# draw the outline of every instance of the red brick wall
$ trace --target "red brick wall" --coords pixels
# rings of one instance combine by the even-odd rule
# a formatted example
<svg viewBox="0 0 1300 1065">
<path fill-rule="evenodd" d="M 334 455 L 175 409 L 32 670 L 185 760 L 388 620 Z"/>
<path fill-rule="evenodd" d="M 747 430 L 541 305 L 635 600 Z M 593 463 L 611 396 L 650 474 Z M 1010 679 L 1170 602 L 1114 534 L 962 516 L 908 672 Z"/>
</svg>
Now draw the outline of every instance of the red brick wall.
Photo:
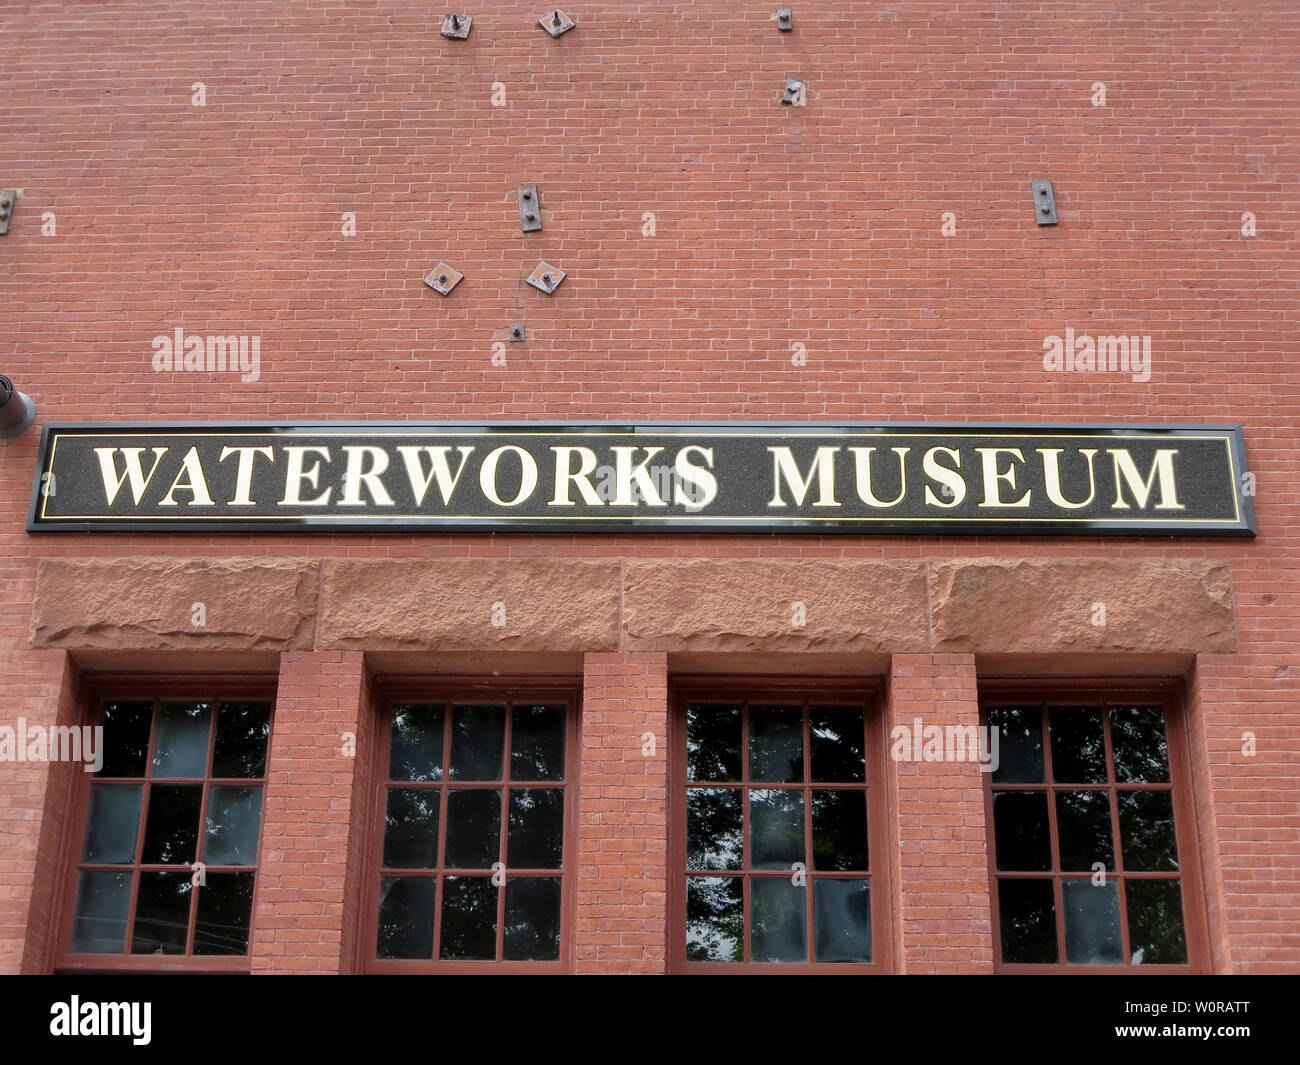
<svg viewBox="0 0 1300 1065">
<path fill-rule="evenodd" d="M 1289 0 L 1107 4 L 796 3 L 794 34 L 778 34 L 768 5 L 583 3 L 577 30 L 554 42 L 537 27 L 534 6 L 503 0 L 478 13 L 469 41 L 443 41 L 427 3 L 294 5 L 252 0 L 228 11 L 189 0 L 32 4 L 8 28 L 0 84 L 9 118 L 0 128 L 0 186 L 25 190 L 0 251 L 0 369 L 37 400 L 40 421 L 271 419 L 704 419 L 1241 422 L 1258 484 L 1256 540 L 985 537 L 28 535 L 23 528 L 40 427 L 0 444 L 0 722 L 55 720 L 64 656 L 27 648 L 37 562 L 42 558 L 121 555 L 758 557 L 937 558 L 965 555 L 1218 559 L 1231 567 L 1241 653 L 1203 664 L 1196 678 L 1203 741 L 1197 777 L 1218 883 L 1210 887 L 1217 967 L 1242 971 L 1300 970 L 1300 813 L 1292 801 L 1300 757 L 1300 379 L 1296 375 L 1300 127 L 1293 104 L 1300 23 Z M 58 773 L 0 765 L 0 972 L 38 964 L 51 862 L 41 827 L 60 806 Z M 292 939 L 307 960 L 347 954 L 345 822 L 330 826 L 309 878 L 340 925 L 321 928 L 285 894 L 275 940 L 258 949 L 256 965 L 274 968 Z M 261 335 L 260 381 L 152 373 L 152 336 L 173 330 Z M 1120 374 L 1052 375 L 1041 369 L 1043 336 L 1066 329 L 1153 336 L 1154 372 L 1145 384 Z M 521 235 L 512 190 L 526 180 L 540 185 L 545 230 Z M 1060 226 L 1034 226 L 1030 178 L 1054 181 Z M 570 273 L 550 299 L 521 283 L 541 257 Z M 419 283 L 440 258 L 468 275 L 445 300 Z M 490 362 L 497 331 L 518 320 L 529 328 L 502 368 Z M 787 76 L 807 79 L 807 107 L 781 107 L 777 96 Z M 624 928 L 618 945 L 579 939 L 598 966 L 641 933 Z M 328 689 L 317 697 L 333 731 L 344 701 Z M 1254 758 L 1239 755 L 1243 731 L 1259 737 Z M 341 235 L 342 213 L 357 212 L 357 236 Z M 656 947 L 646 944 L 632 966 L 654 967 Z M 329 769 L 329 788 L 340 789 L 351 769 Z M 206 107 L 190 104 L 195 81 L 206 83 Z M 792 344 L 806 345 L 807 366 L 791 365 Z M 1093 83 L 1106 84 L 1106 107 L 1092 106 Z M 1256 214 L 1257 236 L 1240 232 L 1245 211 Z M 505 84 L 507 107 L 491 106 L 495 82 Z M 960 918 L 952 936 L 980 936 Z"/>
</svg>

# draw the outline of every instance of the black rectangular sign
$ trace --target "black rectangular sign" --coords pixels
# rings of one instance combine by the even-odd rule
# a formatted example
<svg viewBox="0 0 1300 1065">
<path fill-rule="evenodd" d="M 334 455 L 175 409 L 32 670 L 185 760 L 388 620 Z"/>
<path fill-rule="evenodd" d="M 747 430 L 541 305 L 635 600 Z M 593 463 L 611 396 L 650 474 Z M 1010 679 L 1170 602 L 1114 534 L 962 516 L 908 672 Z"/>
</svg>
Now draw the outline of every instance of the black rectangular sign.
<svg viewBox="0 0 1300 1065">
<path fill-rule="evenodd" d="M 273 425 L 48 425 L 43 433 L 28 530 L 393 530 L 872 532 L 1206 535 L 1254 535 L 1253 490 L 1238 426 L 1109 426 L 665 424 L 606 425 L 372 423 Z"/>
</svg>

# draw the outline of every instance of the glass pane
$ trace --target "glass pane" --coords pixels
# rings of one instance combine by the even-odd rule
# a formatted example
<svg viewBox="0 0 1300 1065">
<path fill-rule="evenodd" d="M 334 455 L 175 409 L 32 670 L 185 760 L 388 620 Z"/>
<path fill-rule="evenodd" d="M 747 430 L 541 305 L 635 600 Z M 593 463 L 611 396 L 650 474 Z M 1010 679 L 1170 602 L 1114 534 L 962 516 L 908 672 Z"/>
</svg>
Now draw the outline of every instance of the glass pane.
<svg viewBox="0 0 1300 1065">
<path fill-rule="evenodd" d="M 1109 877 L 1102 885 L 1094 884 L 1091 879 L 1062 880 L 1062 894 L 1064 911 L 1067 961 L 1071 963 L 1090 964 L 1114 964 L 1123 962 L 1121 941 L 1117 881 Z"/>
<path fill-rule="evenodd" d="M 124 948 L 132 878 L 131 871 L 83 871 L 79 874 L 76 907 L 70 949 L 77 953 L 120 953 Z"/>
<path fill-rule="evenodd" d="M 433 877 L 385 877 L 381 878 L 380 905 L 378 927 L 377 956 L 381 958 L 413 958 L 428 959 L 432 957 L 436 882 Z"/>
<path fill-rule="evenodd" d="M 770 782 L 799 782 L 803 780 L 803 716 L 800 707 L 784 706 L 755 706 L 750 708 L 749 727 L 750 775 L 752 780 Z"/>
<path fill-rule="evenodd" d="M 453 877 L 444 878 L 440 957 L 444 959 L 494 959 L 495 955 L 497 896 L 498 888 L 493 886 L 489 877 Z"/>
<path fill-rule="evenodd" d="M 191 863 L 196 860 L 202 796 L 202 785 L 155 785 L 150 788 L 146 827 L 141 859 L 143 864 Z"/>
<path fill-rule="evenodd" d="M 801 789 L 750 790 L 750 833 L 752 852 L 752 867 L 758 869 L 790 869 L 795 862 L 806 862 L 804 823 L 804 798 Z"/>
<path fill-rule="evenodd" d="M 204 852 L 204 861 L 210 865 L 256 865 L 263 785 L 212 785 L 210 789 Z"/>
<path fill-rule="evenodd" d="M 859 706 L 840 707 L 814 707 L 809 714 L 812 781 L 848 783 L 865 782 L 865 754 L 863 709 Z"/>
<path fill-rule="evenodd" d="M 565 765 L 565 706 L 517 705 L 512 708 L 511 779 L 518 781 L 560 781 L 564 779 Z"/>
<path fill-rule="evenodd" d="M 218 712 L 212 775 L 217 778 L 244 778 L 264 776 L 271 717 L 271 704 L 264 702 L 240 703 L 222 703 Z"/>
<path fill-rule="evenodd" d="M 454 780 L 498 780 L 502 778 L 505 726 L 505 706 L 456 706 L 453 711 L 450 765 L 450 777 Z"/>
<path fill-rule="evenodd" d="M 789 878 L 758 877 L 751 880 L 751 960 L 757 962 L 798 962 L 807 960 L 806 886 L 795 886 Z"/>
<path fill-rule="evenodd" d="M 815 960 L 819 962 L 871 962 L 870 880 L 833 879 L 819 878 L 814 881 Z"/>
<path fill-rule="evenodd" d="M 741 777 L 741 709 L 735 706 L 693 705 L 687 708 L 687 779 L 691 781 L 739 781 Z"/>
<path fill-rule="evenodd" d="M 1179 880 L 1134 880 L 1130 879 L 1125 882 L 1132 964 L 1181 964 L 1187 962 L 1187 955 Z"/>
<path fill-rule="evenodd" d="M 741 878 L 687 877 L 687 917 L 686 936 L 688 961 L 743 962 L 743 887 Z"/>
<path fill-rule="evenodd" d="M 87 863 L 104 864 L 132 863 L 135 858 L 142 790 L 142 784 L 107 784 L 95 783 L 91 790 L 90 807 L 82 861 Z"/>
<path fill-rule="evenodd" d="M 508 816 L 507 869 L 560 869 L 562 865 L 564 817 L 564 794 L 560 788 L 536 788 L 532 789 L 511 789 Z"/>
<path fill-rule="evenodd" d="M 818 790 L 812 791 L 812 813 L 814 844 L 814 869 L 846 871 L 869 869 L 866 791 L 862 790 Z"/>
<path fill-rule="evenodd" d="M 1172 793 L 1168 791 L 1140 791 L 1118 792 L 1118 807 L 1124 868 L 1129 871 L 1177 871 L 1179 867 L 1175 834 Z"/>
<path fill-rule="evenodd" d="M 1092 870 L 1094 863 L 1101 862 L 1106 870 L 1114 869 L 1114 850 L 1109 795 L 1108 791 L 1056 791 L 1057 824 L 1060 855 L 1060 869 L 1070 871 Z"/>
<path fill-rule="evenodd" d="M 1051 869 L 1050 841 L 1046 793 L 1042 791 L 994 792 L 995 849 L 997 868 L 1009 871 L 1037 871 Z"/>
<path fill-rule="evenodd" d="M 1049 709 L 1049 725 L 1054 782 L 1103 783 L 1107 781 L 1104 735 L 1100 708 L 1095 707 L 1058 706 Z"/>
<path fill-rule="evenodd" d="M 393 708 L 390 748 L 389 780 L 436 781 L 442 778 L 445 707 L 424 705 L 400 705 Z"/>
<path fill-rule="evenodd" d="M 1002 960 L 1006 963 L 1056 963 L 1058 959 L 1053 885 L 1051 880 L 1002 878 L 997 881 L 998 889 Z"/>
<path fill-rule="evenodd" d="M 179 872 L 140 872 L 131 950 L 135 954 L 183 954 L 186 948 L 192 875 L 189 871 Z"/>
<path fill-rule="evenodd" d="M 153 761 L 153 776 L 158 777 L 203 777 L 206 773 L 210 728 L 211 705 L 207 703 L 172 703 L 162 705 L 159 716 L 158 734 Z"/>
<path fill-rule="evenodd" d="M 383 865 L 388 868 L 436 868 L 440 809 L 440 789 L 416 789 L 388 788 L 386 809 Z"/>
<path fill-rule="evenodd" d="M 1041 730 L 1041 708 L 1036 706 L 1028 707 L 991 707 L 988 712 L 989 725 L 998 731 L 998 768 L 991 774 L 994 783 L 1040 783 L 1044 781 L 1043 744 Z"/>
<path fill-rule="evenodd" d="M 687 869 L 738 869 L 742 867 L 743 855 L 741 789 L 729 788 L 688 788 L 687 793 Z"/>
<path fill-rule="evenodd" d="M 503 957 L 508 960 L 558 960 L 560 946 L 561 882 L 560 878 L 509 878 L 506 883 L 505 922 Z"/>
<path fill-rule="evenodd" d="M 97 775 L 104 777 L 139 777 L 144 775 L 153 713 L 152 703 L 108 702 L 104 707 L 103 738 L 104 759 Z"/>
<path fill-rule="evenodd" d="M 247 953 L 255 874 L 251 872 L 211 872 L 206 874 L 206 884 L 199 886 L 193 953 L 197 955 L 243 955 Z"/>
<path fill-rule="evenodd" d="M 1116 780 L 1125 783 L 1166 783 L 1170 780 L 1163 710 L 1158 706 L 1139 707 L 1111 707 L 1110 712 L 1111 734 Z"/>
<path fill-rule="evenodd" d="M 445 866 L 452 868 L 486 869 L 500 859 L 501 793 L 496 789 L 462 789 L 448 792 L 447 835 L 445 847 Z"/>
</svg>

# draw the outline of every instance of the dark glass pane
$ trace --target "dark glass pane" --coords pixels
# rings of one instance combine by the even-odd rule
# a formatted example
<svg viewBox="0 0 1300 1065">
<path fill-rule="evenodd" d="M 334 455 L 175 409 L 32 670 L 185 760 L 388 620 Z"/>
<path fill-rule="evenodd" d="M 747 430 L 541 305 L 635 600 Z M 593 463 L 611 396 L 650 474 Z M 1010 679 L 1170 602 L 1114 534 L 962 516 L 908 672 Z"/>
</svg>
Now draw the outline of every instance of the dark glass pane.
<svg viewBox="0 0 1300 1065">
<path fill-rule="evenodd" d="M 440 809 L 440 793 L 439 789 L 389 788 L 386 807 L 383 863 L 386 868 L 436 868 Z"/>
<path fill-rule="evenodd" d="M 503 957 L 508 960 L 558 960 L 560 947 L 561 880 L 557 878 L 523 877 L 506 880 L 505 923 Z"/>
<path fill-rule="evenodd" d="M 1058 837 L 1060 853 L 1060 869 L 1068 871 L 1092 870 L 1094 863 L 1101 862 L 1106 870 L 1114 869 L 1114 851 L 1109 796 L 1108 791 L 1056 791 Z"/>
<path fill-rule="evenodd" d="M 265 702 L 233 703 L 221 703 L 218 713 L 214 752 L 212 776 L 218 778 L 264 777 L 271 718 L 271 705 Z"/>
<path fill-rule="evenodd" d="M 153 758 L 153 776 L 158 777 L 203 777 L 206 772 L 210 731 L 211 703 L 164 703 L 159 714 L 158 734 Z"/>
<path fill-rule="evenodd" d="M 498 888 L 492 884 L 490 877 L 446 877 L 443 882 L 443 897 L 440 957 L 444 959 L 494 959 L 495 955 L 497 896 Z"/>
<path fill-rule="evenodd" d="M 97 775 L 105 777 L 139 777 L 144 776 L 153 714 L 152 703 L 107 702 L 104 709 L 103 762 Z"/>
<path fill-rule="evenodd" d="M 91 790 L 90 807 L 82 861 L 98 864 L 130 864 L 135 858 L 142 789 L 142 784 L 111 784 L 95 783 Z"/>
<path fill-rule="evenodd" d="M 741 756 L 741 709 L 735 706 L 693 705 L 687 709 L 687 779 L 691 781 L 739 781 L 742 775 Z"/>
<path fill-rule="evenodd" d="M 742 879 L 738 877 L 715 878 L 707 877 L 687 877 L 687 923 L 686 930 L 687 956 L 689 961 L 717 961 L 722 962 L 743 961 L 743 938 L 744 928 Z"/>
<path fill-rule="evenodd" d="M 389 779 L 396 781 L 436 781 L 442 779 L 442 771 L 445 711 L 443 706 L 417 705 L 399 705 L 393 707 L 389 767 Z"/>
<path fill-rule="evenodd" d="M 1170 780 L 1166 737 L 1163 710 L 1158 706 L 1131 706 L 1110 708 L 1111 735 L 1116 781 L 1126 783 L 1166 783 Z"/>
<path fill-rule="evenodd" d="M 1051 880 L 1004 879 L 997 880 L 1002 954 L 1003 963 L 1056 963 L 1059 957 L 1057 945 L 1053 885 Z"/>
<path fill-rule="evenodd" d="M 448 792 L 447 837 L 445 847 L 445 865 L 450 868 L 486 869 L 501 858 L 499 852 L 501 824 L 501 792 L 496 789 L 463 789 Z"/>
<path fill-rule="evenodd" d="M 865 750 L 863 709 L 859 706 L 840 707 L 814 707 L 810 713 L 811 780 L 819 782 L 857 783 L 865 781 Z"/>
<path fill-rule="evenodd" d="M 511 779 L 518 781 L 560 781 L 564 779 L 565 765 L 565 706 L 517 705 L 512 708 L 512 732 Z"/>
<path fill-rule="evenodd" d="M 151 785 L 143 849 L 141 859 L 143 864 L 191 863 L 196 860 L 202 797 L 202 785 L 156 785 Z"/>
<path fill-rule="evenodd" d="M 1044 771 L 1041 708 L 1036 706 L 1024 707 L 990 707 L 988 714 L 989 726 L 995 730 L 998 737 L 998 766 L 992 773 L 992 781 L 996 783 L 1040 783 L 1044 781 Z"/>
<path fill-rule="evenodd" d="M 82 871 L 79 875 L 75 915 L 70 948 L 74 953 L 120 953 L 124 948 L 132 879 L 131 871 Z"/>
<path fill-rule="evenodd" d="M 564 816 L 564 794 L 560 788 L 536 788 L 532 789 L 511 789 L 508 814 L 509 826 L 507 845 L 507 869 L 558 869 L 562 868 Z"/>
<path fill-rule="evenodd" d="M 806 862 L 804 823 L 804 799 L 802 790 L 779 789 L 759 790 L 749 791 L 750 807 L 750 837 L 752 852 L 752 867 L 758 869 L 790 869 L 795 862 Z"/>
<path fill-rule="evenodd" d="M 871 962 L 870 881 L 866 880 L 816 878 L 814 884 L 815 960 L 819 962 Z"/>
<path fill-rule="evenodd" d="M 259 785 L 214 785 L 210 787 L 204 851 L 204 862 L 210 865 L 256 865 L 263 787 Z"/>
<path fill-rule="evenodd" d="M 449 773 L 452 780 L 499 780 L 502 776 L 505 728 L 505 706 L 455 706 L 453 712 Z"/>
<path fill-rule="evenodd" d="M 385 877 L 381 878 L 380 904 L 378 928 L 377 957 L 382 958 L 411 958 L 428 959 L 432 957 L 436 882 L 433 877 Z"/>
<path fill-rule="evenodd" d="M 869 869 L 866 792 L 862 790 L 819 790 L 812 791 L 813 850 L 814 868 L 821 870 L 847 871 Z"/>
<path fill-rule="evenodd" d="M 1090 879 L 1074 879 L 1061 881 L 1064 912 L 1067 962 L 1082 964 L 1114 964 L 1123 962 L 1121 939 L 1117 883 L 1114 878 L 1108 878 L 1099 886 Z"/>
<path fill-rule="evenodd" d="M 192 885 L 190 872 L 140 872 L 131 950 L 132 954 L 181 954 L 185 952 L 188 929 L 189 908 Z"/>
<path fill-rule="evenodd" d="M 1122 855 L 1125 871 L 1175 871 L 1179 869 L 1171 791 L 1123 791 L 1118 793 L 1118 807 L 1121 835 Z"/>
<path fill-rule="evenodd" d="M 1009 871 L 1037 871 L 1051 869 L 1050 840 L 1046 793 L 1042 791 L 994 792 L 995 854 L 998 869 Z"/>
<path fill-rule="evenodd" d="M 1182 964 L 1187 962 L 1187 955 L 1179 880 L 1139 880 L 1127 879 L 1125 885 L 1132 964 Z"/>
<path fill-rule="evenodd" d="M 768 706 L 752 706 L 749 715 L 750 780 L 769 782 L 799 782 L 803 780 L 803 715 L 800 707 Z"/>
<path fill-rule="evenodd" d="M 806 887 L 793 884 L 790 878 L 759 877 L 751 880 L 751 962 L 794 962 L 807 961 Z"/>
<path fill-rule="evenodd" d="M 205 883 L 199 887 L 193 953 L 197 955 L 243 955 L 247 953 L 250 921 L 254 886 L 254 874 L 250 872 L 208 872 Z"/>
<path fill-rule="evenodd" d="M 693 870 L 740 869 L 743 861 L 742 802 L 741 789 L 729 788 L 688 788 L 687 793 L 687 868 Z"/>
<path fill-rule="evenodd" d="M 1104 736 L 1101 711 L 1098 707 L 1057 706 L 1049 709 L 1049 724 L 1054 781 L 1072 783 L 1104 783 L 1107 779 Z"/>
</svg>

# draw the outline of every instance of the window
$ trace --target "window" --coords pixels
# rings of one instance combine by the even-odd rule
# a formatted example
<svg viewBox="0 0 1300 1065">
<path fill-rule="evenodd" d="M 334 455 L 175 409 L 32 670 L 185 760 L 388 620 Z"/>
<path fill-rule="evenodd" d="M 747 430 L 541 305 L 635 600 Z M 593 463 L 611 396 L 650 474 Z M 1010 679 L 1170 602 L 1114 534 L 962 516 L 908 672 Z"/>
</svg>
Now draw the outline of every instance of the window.
<svg viewBox="0 0 1300 1065">
<path fill-rule="evenodd" d="M 881 970 L 889 960 L 883 867 L 883 781 L 877 692 L 857 684 L 764 681 L 760 686 L 711 686 L 703 680 L 678 682 L 674 715 L 671 964 L 678 971 L 724 971 L 741 967 L 774 972 Z"/>
<path fill-rule="evenodd" d="M 570 965 L 571 920 L 568 914 L 565 868 L 572 868 L 574 794 L 568 786 L 575 768 L 577 693 L 573 683 L 463 684 L 430 695 L 428 688 L 399 688 L 389 681 L 381 730 L 373 846 L 376 869 L 371 876 L 370 939 L 366 967 L 377 971 L 527 969 L 565 971 Z"/>
<path fill-rule="evenodd" d="M 68 888 L 58 968 L 202 969 L 247 970 L 251 916 L 256 879 L 273 696 L 264 687 L 209 686 L 206 690 L 178 688 L 165 681 L 146 695 L 135 691 L 95 696 L 92 723 L 102 727 L 102 764 L 94 774 L 77 771 L 75 786 L 80 796 L 74 872 Z"/>
<path fill-rule="evenodd" d="M 995 940 L 1000 968 L 1057 966 L 1085 971 L 1190 970 L 1202 959 L 1199 887 L 1185 860 L 1196 855 L 1183 776 L 1185 760 L 1173 694 L 1160 691 L 1073 691 L 1037 698 L 1032 690 L 989 694 L 981 698 L 985 723 L 997 731 L 998 768 L 986 777 Z"/>
</svg>

